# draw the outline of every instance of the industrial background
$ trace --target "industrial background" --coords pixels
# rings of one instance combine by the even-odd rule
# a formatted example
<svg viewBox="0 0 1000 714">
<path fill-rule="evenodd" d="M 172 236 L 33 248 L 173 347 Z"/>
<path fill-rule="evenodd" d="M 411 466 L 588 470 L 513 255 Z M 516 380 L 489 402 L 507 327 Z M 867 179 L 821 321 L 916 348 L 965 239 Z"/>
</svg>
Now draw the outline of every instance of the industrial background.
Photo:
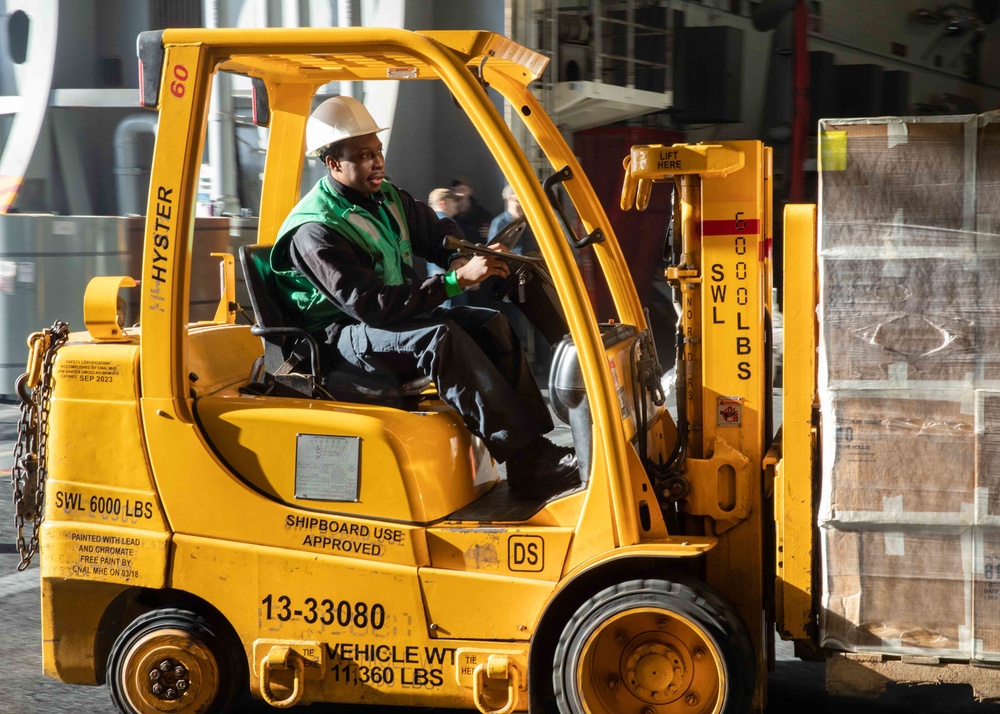
<svg viewBox="0 0 1000 714">
<path fill-rule="evenodd" d="M 137 33 L 167 27 L 280 27 L 354 25 L 433 29 L 483 29 L 501 32 L 552 58 L 535 91 L 580 156 L 621 237 L 644 304 L 652 304 L 654 324 L 674 321 L 658 252 L 667 221 L 668 201 L 644 214 L 617 210 L 621 160 L 632 144 L 758 138 L 774 147 L 775 213 L 787 202 L 816 201 L 816 132 L 819 118 L 976 114 L 1000 107 L 1000 2 L 971 0 L 950 3 L 915 0 L 643 0 L 574 2 L 567 0 L 0 0 L 0 397 L 11 397 L 13 380 L 23 369 L 24 335 L 58 318 L 82 325 L 81 298 L 89 277 L 102 274 L 137 274 L 148 178 L 158 115 L 138 108 Z M 504 179 L 465 118 L 443 94 L 381 82 L 378 87 L 328 86 L 321 93 L 358 95 L 393 128 L 385 134 L 390 178 L 419 198 L 460 176 L 472 182 L 478 203 L 499 214 Z M 213 91 L 197 218 L 200 256 L 255 241 L 264 130 L 252 124 L 249 80 L 220 74 Z M 218 296 L 215 270 L 209 264 L 196 280 L 192 305 L 211 309 Z M 600 317 L 614 316 L 603 287 L 593 284 L 590 294 Z"/>
</svg>

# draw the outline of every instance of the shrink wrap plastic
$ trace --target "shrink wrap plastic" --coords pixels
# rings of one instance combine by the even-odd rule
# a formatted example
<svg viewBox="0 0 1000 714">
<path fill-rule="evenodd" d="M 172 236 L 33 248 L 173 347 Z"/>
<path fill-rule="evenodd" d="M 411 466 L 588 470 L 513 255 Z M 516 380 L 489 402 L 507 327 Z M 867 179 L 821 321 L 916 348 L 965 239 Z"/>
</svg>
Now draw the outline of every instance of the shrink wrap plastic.
<svg viewBox="0 0 1000 714">
<path fill-rule="evenodd" d="M 822 476 L 818 515 L 822 546 L 821 644 L 835 649 L 896 655 L 918 655 L 1000 662 L 1000 113 L 968 116 L 826 120 L 820 122 L 819 379 L 821 408 Z"/>
</svg>

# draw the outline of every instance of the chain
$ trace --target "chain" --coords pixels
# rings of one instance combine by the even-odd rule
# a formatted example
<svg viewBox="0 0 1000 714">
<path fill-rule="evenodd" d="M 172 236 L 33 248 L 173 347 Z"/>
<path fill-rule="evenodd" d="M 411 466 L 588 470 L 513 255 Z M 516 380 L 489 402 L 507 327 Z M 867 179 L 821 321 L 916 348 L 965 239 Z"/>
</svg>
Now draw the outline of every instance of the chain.
<svg viewBox="0 0 1000 714">
<path fill-rule="evenodd" d="M 26 569 L 37 551 L 40 528 L 43 515 L 47 457 L 48 418 L 53 381 L 53 369 L 56 352 L 69 338 L 69 324 L 57 320 L 49 330 L 33 334 L 28 341 L 30 352 L 28 370 L 16 380 L 16 389 L 21 401 L 17 441 L 14 448 L 11 475 L 17 532 L 16 546 L 21 556 L 18 572 Z M 25 537 L 25 524 L 29 524 L 30 536 Z"/>
</svg>

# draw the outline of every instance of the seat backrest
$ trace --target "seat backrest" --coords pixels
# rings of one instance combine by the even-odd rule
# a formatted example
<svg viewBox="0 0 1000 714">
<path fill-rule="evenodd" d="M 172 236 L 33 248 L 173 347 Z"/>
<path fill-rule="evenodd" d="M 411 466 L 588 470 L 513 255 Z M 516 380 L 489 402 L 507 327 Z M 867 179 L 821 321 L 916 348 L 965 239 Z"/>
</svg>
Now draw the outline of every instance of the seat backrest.
<svg viewBox="0 0 1000 714">
<path fill-rule="evenodd" d="M 255 320 L 254 333 L 260 328 L 265 328 L 261 335 L 264 345 L 264 369 L 267 374 L 277 375 L 294 348 L 303 341 L 314 342 L 304 330 L 298 330 L 287 324 L 283 316 L 270 263 L 271 245 L 243 245 L 238 251 Z M 368 373 L 343 361 L 335 370 L 323 375 L 316 371 L 317 382 L 337 398 L 368 401 L 419 396 L 430 383 L 430 379 L 422 375 L 397 375 L 391 372 Z M 281 334 L 272 333 L 266 328 L 288 328 L 288 332 Z"/>
<path fill-rule="evenodd" d="M 265 328 L 286 326 L 277 297 L 273 275 L 270 265 L 271 245 L 244 245 L 239 248 L 239 257 L 256 324 L 259 327 Z M 283 364 L 286 358 L 286 335 L 263 335 L 265 358 L 265 371 L 272 374 Z"/>
</svg>

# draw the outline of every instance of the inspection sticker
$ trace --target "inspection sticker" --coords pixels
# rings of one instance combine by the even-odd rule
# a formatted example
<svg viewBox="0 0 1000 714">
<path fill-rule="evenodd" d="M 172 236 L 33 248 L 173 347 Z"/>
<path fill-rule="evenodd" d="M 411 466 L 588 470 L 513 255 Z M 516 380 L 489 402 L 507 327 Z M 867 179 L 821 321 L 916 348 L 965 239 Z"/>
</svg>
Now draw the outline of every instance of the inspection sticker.
<svg viewBox="0 0 1000 714">
<path fill-rule="evenodd" d="M 717 399 L 717 426 L 740 426 L 742 422 L 742 399 L 739 397 L 727 397 L 719 396 Z"/>
</svg>

